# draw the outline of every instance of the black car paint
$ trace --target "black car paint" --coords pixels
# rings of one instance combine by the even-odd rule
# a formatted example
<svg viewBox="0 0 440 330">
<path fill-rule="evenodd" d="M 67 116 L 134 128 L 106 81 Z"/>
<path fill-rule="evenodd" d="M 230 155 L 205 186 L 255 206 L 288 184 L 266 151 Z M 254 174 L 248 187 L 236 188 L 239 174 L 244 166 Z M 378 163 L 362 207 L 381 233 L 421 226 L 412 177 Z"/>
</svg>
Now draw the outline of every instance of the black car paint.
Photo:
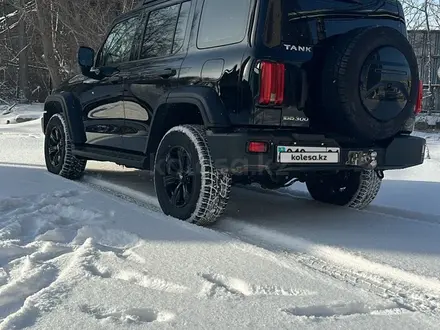
<svg viewBox="0 0 440 330">
<path fill-rule="evenodd" d="M 249 17 L 247 36 L 240 43 L 205 49 L 197 49 L 196 41 L 203 1 L 192 0 L 189 21 L 182 51 L 168 57 L 139 60 L 139 47 L 133 47 L 132 61 L 118 65 L 118 71 L 113 76 L 98 80 L 79 75 L 64 83 L 55 93 L 67 94 L 77 101 L 66 104 L 66 111 L 76 113 L 81 110 L 87 140 L 79 144 L 82 156 L 94 159 L 115 161 L 124 164 L 133 164 L 132 159 L 124 161 L 128 154 L 139 156 L 136 163 L 148 168 L 155 151 L 148 148 L 149 141 L 160 138 L 158 131 L 150 136 L 157 109 L 162 109 L 163 105 L 173 101 L 188 100 L 194 104 L 207 104 L 202 115 L 206 126 L 233 129 L 234 127 L 253 128 L 282 127 L 298 133 L 307 133 L 309 122 L 302 109 L 309 98 L 304 91 L 308 88 L 306 76 L 313 75 L 319 67 L 314 65 L 319 58 L 315 52 L 292 52 L 282 46 L 271 48 L 265 46 L 262 39 L 265 17 L 268 1 L 254 0 Z M 298 0 L 291 0 L 296 15 L 295 19 L 299 29 L 305 32 L 300 39 L 291 41 L 302 46 L 310 46 L 319 49 L 324 34 L 328 38 L 358 27 L 380 24 L 393 27 L 405 34 L 405 28 L 401 10 L 395 1 L 373 1 L 366 8 L 371 12 L 360 12 L 346 11 L 355 5 L 340 2 Z M 258 60 L 282 60 L 287 66 L 289 74 L 297 83 L 296 92 L 282 108 L 257 107 L 255 101 L 258 92 L 259 77 L 254 70 Z M 142 35 L 146 14 L 151 10 L 184 1 L 155 1 L 153 5 L 148 5 L 117 19 L 115 23 L 141 13 L 142 18 L 137 37 Z M 210 91 L 202 101 L 196 101 L 201 96 L 194 88 L 207 87 Z M 209 114 L 209 104 L 216 104 L 215 115 Z M 296 122 L 282 120 L 285 116 L 299 118 Z M 102 156 L 112 150 L 119 153 L 112 157 Z M 87 147 L 94 148 L 87 151 Z"/>
</svg>

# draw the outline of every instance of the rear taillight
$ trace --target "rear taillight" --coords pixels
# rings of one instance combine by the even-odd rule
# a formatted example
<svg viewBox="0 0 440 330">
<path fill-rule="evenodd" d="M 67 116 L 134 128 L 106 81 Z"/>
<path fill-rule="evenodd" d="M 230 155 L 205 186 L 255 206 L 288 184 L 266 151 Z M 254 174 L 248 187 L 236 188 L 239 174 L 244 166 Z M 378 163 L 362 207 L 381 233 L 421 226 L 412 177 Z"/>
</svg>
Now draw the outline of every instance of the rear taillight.
<svg viewBox="0 0 440 330">
<path fill-rule="evenodd" d="M 418 114 L 422 112 L 423 96 L 423 82 L 421 81 L 419 82 L 417 98 L 415 108 L 415 114 Z"/>
<path fill-rule="evenodd" d="M 285 68 L 284 64 L 279 63 L 267 62 L 261 62 L 261 69 L 260 89 L 259 104 L 266 105 L 272 104 L 277 105 L 283 104 L 284 100 L 285 73 Z"/>
</svg>

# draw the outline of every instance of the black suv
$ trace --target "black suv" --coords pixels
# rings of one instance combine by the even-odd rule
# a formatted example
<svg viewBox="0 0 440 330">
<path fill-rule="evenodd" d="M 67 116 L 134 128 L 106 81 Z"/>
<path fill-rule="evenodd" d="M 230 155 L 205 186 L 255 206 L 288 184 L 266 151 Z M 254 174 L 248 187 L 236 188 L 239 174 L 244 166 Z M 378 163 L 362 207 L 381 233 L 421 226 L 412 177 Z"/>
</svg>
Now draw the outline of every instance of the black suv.
<svg viewBox="0 0 440 330">
<path fill-rule="evenodd" d="M 369 205 L 378 193 L 385 170 L 406 168 L 424 163 L 425 140 L 412 135 L 416 115 L 421 111 L 423 86 L 419 79 L 418 66 L 414 52 L 407 39 L 405 21 L 401 4 L 392 0 L 143 0 L 136 9 L 116 19 L 97 54 L 90 47 L 79 47 L 78 58 L 81 73 L 65 82 L 46 99 L 42 126 L 45 136 L 45 159 L 50 172 L 72 179 L 80 179 L 88 160 L 109 161 L 130 167 L 154 171 L 155 190 L 162 209 L 167 215 L 201 225 L 212 223 L 222 214 L 228 201 L 231 185 L 256 183 L 267 189 L 279 189 L 296 181 L 305 182 L 312 197 L 318 201 L 360 209 Z"/>
</svg>

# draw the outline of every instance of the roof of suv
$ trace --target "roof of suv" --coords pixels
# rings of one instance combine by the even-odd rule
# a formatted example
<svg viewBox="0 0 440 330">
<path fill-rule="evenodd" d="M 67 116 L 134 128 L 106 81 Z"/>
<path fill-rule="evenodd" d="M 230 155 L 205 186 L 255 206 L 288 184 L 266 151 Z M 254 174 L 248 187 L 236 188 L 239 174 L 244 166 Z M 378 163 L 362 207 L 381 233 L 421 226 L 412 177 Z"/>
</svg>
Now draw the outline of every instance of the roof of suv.
<svg viewBox="0 0 440 330">
<path fill-rule="evenodd" d="M 150 4 L 156 2 L 164 2 L 167 0 L 140 0 L 137 6 L 136 5 L 136 9 L 142 7 L 147 4 Z"/>
</svg>

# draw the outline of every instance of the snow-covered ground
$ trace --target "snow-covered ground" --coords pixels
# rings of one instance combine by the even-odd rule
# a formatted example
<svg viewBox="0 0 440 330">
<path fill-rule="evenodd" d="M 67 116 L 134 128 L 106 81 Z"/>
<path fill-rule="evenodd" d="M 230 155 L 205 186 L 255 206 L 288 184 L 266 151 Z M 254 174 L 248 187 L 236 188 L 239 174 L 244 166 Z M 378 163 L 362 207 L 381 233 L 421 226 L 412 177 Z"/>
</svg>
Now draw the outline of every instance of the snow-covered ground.
<svg viewBox="0 0 440 330">
<path fill-rule="evenodd" d="M 255 189 L 234 188 L 225 217 L 210 229 L 196 227 L 164 216 L 159 209 L 150 174 L 107 163 L 89 162 L 85 179 L 75 183 L 50 174 L 44 169 L 43 140 L 39 120 L 6 125 L 4 119 L 17 118 L 15 113 L 0 116 L 0 329 L 339 329 L 437 329 L 440 322 L 440 173 L 440 135 L 424 134 L 429 143 L 430 158 L 421 166 L 407 170 L 388 172 L 380 194 L 371 207 L 361 212 L 322 205 L 310 200 L 303 185 L 299 184 L 283 191 L 271 192 Z M 20 111 L 38 111 L 38 106 Z"/>
<path fill-rule="evenodd" d="M 21 105 L 12 104 L 10 105 L 0 105 L 0 124 L 12 124 L 21 123 L 38 119 L 40 117 L 43 110 L 43 104 Z"/>
</svg>

